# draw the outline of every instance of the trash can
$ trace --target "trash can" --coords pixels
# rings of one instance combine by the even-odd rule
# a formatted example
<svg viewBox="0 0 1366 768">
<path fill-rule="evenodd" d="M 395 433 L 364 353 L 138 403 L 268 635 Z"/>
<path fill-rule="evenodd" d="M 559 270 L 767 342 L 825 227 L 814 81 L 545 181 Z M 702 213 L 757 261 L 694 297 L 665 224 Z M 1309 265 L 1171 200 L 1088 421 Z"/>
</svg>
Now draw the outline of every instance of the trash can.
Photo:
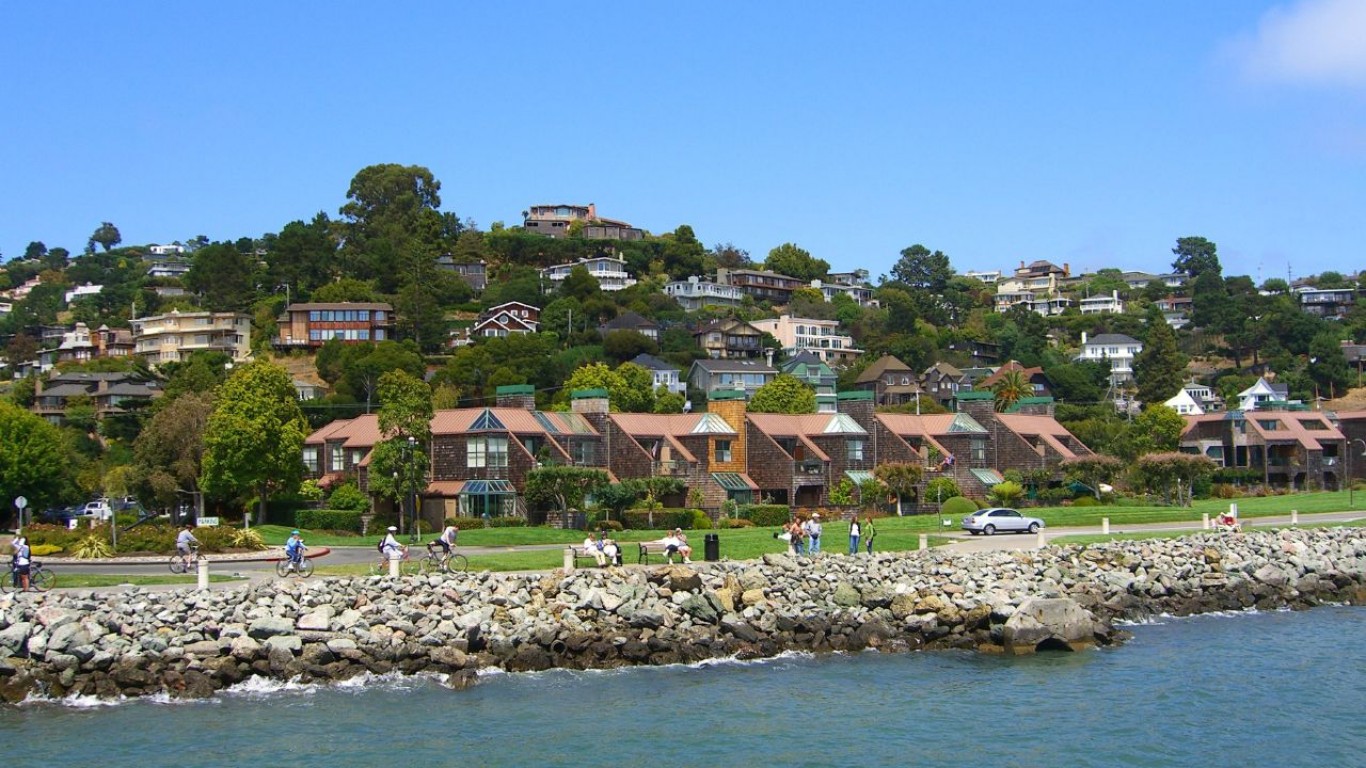
<svg viewBox="0 0 1366 768">
<path fill-rule="evenodd" d="M 704 536 L 704 559 L 708 562 L 714 562 L 719 561 L 719 534 L 711 533 Z"/>
</svg>

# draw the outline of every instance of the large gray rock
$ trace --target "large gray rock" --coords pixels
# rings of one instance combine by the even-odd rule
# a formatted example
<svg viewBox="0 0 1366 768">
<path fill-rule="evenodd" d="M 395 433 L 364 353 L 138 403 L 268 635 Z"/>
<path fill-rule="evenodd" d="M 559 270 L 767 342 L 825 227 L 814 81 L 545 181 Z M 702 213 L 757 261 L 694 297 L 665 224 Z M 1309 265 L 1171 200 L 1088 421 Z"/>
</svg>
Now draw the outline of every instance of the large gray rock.
<svg viewBox="0 0 1366 768">
<path fill-rule="evenodd" d="M 1091 614 L 1070 598 L 1031 598 L 1024 601 L 1006 622 L 1001 632 L 1002 646 L 1006 653 L 1014 655 L 1030 654 L 1042 649 L 1080 650 L 1094 645 L 1098 624 Z"/>
<path fill-rule="evenodd" d="M 255 619 L 250 625 L 248 631 L 249 636 L 258 640 L 263 640 L 275 636 L 292 634 L 296 624 L 289 619 L 271 616 Z"/>
</svg>

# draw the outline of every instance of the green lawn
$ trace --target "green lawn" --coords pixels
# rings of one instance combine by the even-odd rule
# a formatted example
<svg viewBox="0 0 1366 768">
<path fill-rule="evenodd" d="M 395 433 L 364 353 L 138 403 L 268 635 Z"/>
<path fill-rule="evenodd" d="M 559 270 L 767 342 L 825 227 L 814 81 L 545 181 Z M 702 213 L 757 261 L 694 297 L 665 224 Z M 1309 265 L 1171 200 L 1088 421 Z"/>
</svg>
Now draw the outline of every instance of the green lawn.
<svg viewBox="0 0 1366 768">
<path fill-rule="evenodd" d="M 1167 539 L 1184 537 L 1204 532 L 1196 530 L 1176 530 L 1174 531 L 1158 531 L 1103 534 L 1083 534 L 1063 536 L 1050 539 L 1048 543 L 1057 545 L 1078 544 L 1085 545 L 1123 540 Z M 1300 524 L 1300 528 L 1341 527 L 1366 527 L 1366 520 L 1343 522 L 1315 522 Z M 1244 529 L 1272 530 L 1286 526 L 1256 526 L 1244 522 Z"/>
<path fill-rule="evenodd" d="M 191 584 L 197 583 L 197 576 L 173 575 L 129 575 L 107 574 L 65 573 L 52 569 L 58 587 L 65 588 L 88 587 L 109 587 L 129 584 L 137 586 Z M 226 582 L 241 580 L 232 576 L 210 574 L 210 582 Z"/>
</svg>

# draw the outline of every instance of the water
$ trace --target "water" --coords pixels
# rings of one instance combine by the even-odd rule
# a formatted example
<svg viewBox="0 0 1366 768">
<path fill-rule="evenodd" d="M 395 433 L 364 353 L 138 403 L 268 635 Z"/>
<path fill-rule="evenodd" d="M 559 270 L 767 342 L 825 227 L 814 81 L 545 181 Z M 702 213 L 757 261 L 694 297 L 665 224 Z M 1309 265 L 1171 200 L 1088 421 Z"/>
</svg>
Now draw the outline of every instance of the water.
<svg viewBox="0 0 1366 768">
<path fill-rule="evenodd" d="M 956 652 L 788 657 L 760 662 L 591 672 L 491 675 L 476 689 L 451 692 L 432 680 L 388 678 L 327 688 L 294 686 L 241 689 L 208 702 L 176 703 L 145 701 L 78 707 L 39 703 L 0 711 L 0 737 L 8 763 L 60 766 L 163 766 L 278 765 L 288 761 L 328 767 L 594 765 L 625 766 L 1239 766 L 1366 766 L 1366 728 L 1360 710 L 1366 702 L 1366 608 L 1343 608 L 1175 619 L 1131 628 L 1137 637 L 1123 649 L 1011 659 Z"/>
</svg>

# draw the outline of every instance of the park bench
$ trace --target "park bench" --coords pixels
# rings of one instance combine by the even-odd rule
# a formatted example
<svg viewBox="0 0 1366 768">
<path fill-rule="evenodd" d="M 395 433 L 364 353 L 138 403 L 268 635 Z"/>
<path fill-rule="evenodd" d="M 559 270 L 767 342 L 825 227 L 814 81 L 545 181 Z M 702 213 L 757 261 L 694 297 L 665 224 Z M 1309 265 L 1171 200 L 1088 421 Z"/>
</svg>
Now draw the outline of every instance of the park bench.
<svg viewBox="0 0 1366 768">
<path fill-rule="evenodd" d="M 638 563 L 649 565 L 649 555 L 666 556 L 666 546 L 663 541 L 646 541 L 644 542 L 638 542 L 639 551 L 638 558 Z M 671 558 L 667 558 L 671 563 Z"/>
<path fill-rule="evenodd" d="M 597 562 L 596 557 L 584 547 L 579 545 L 569 547 L 573 553 L 574 565 L 576 569 L 580 567 L 596 566 Z M 609 561 L 609 564 L 617 565 L 621 565 L 621 556 L 620 545 L 618 545 L 618 550 L 615 563 Z"/>
</svg>

